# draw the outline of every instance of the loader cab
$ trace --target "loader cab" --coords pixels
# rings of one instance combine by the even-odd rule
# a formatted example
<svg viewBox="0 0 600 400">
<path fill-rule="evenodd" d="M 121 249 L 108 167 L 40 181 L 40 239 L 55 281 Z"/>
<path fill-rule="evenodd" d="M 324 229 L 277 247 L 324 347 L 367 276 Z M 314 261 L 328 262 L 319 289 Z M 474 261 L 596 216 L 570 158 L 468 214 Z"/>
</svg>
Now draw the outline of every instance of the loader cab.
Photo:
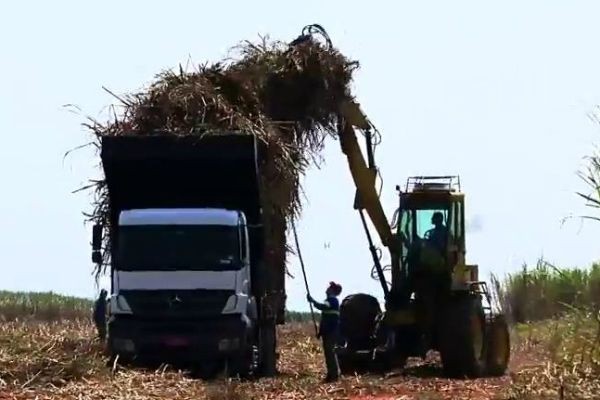
<svg viewBox="0 0 600 400">
<path fill-rule="evenodd" d="M 424 273 L 438 275 L 450 275 L 457 265 L 465 265 L 464 202 L 464 194 L 460 192 L 460 182 L 458 177 L 412 177 L 408 179 L 404 192 L 399 190 L 400 203 L 398 213 L 397 234 L 400 244 L 400 252 L 402 268 L 405 275 L 411 275 Z M 440 216 L 442 221 L 434 221 Z"/>
</svg>

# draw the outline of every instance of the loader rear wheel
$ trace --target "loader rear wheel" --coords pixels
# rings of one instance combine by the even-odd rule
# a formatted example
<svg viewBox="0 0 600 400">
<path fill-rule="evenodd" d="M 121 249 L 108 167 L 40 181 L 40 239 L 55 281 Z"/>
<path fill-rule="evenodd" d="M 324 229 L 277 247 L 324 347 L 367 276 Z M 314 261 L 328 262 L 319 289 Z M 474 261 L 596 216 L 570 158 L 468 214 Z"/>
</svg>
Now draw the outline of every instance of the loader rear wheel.
<svg viewBox="0 0 600 400">
<path fill-rule="evenodd" d="M 338 361 L 340 369 L 341 374 L 346 375 L 351 375 L 364 373 L 368 371 L 371 361 L 372 355 L 367 356 L 363 354 L 357 353 L 339 353 L 338 356 Z"/>
<path fill-rule="evenodd" d="M 485 315 L 479 298 L 465 295 L 450 301 L 442 317 L 440 337 L 440 350 L 444 371 L 447 376 L 459 378 L 467 377 L 474 378 L 482 376 L 485 371 L 486 362 L 485 355 Z"/>
<path fill-rule="evenodd" d="M 507 321 L 503 315 L 496 315 L 489 325 L 488 329 L 486 367 L 487 374 L 491 376 L 502 376 L 507 369 L 510 357 L 510 336 Z"/>
</svg>

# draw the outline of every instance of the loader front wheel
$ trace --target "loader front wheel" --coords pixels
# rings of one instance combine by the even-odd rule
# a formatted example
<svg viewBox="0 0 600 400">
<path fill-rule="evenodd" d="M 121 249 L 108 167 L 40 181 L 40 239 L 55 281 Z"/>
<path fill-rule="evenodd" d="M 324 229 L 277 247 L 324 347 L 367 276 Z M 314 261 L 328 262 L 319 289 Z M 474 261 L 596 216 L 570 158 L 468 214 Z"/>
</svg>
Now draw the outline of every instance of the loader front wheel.
<svg viewBox="0 0 600 400">
<path fill-rule="evenodd" d="M 478 297 L 466 295 L 450 300 L 441 320 L 440 345 L 440 353 L 445 374 L 450 377 L 459 378 L 476 378 L 484 375 L 486 363 L 485 354 L 485 315 L 482 308 L 481 301 Z"/>
<path fill-rule="evenodd" d="M 510 355 L 510 336 L 507 321 L 503 315 L 497 315 L 492 320 L 488 328 L 486 367 L 487 374 L 491 376 L 502 376 L 508 367 Z"/>
</svg>

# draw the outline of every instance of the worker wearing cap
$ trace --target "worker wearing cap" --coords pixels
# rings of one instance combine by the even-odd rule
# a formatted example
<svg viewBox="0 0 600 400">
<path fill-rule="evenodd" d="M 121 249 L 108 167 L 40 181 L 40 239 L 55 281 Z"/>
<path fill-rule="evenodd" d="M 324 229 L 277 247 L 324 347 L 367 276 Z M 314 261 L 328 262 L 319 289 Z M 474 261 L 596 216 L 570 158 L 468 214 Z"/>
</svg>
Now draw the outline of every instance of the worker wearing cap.
<svg viewBox="0 0 600 400">
<path fill-rule="evenodd" d="M 107 290 L 102 289 L 100 293 L 99 298 L 95 301 L 94 305 L 93 314 L 93 320 L 96 326 L 98 332 L 98 336 L 101 342 L 105 341 L 106 333 L 106 316 L 107 294 Z"/>
<path fill-rule="evenodd" d="M 317 309 L 321 311 L 321 318 L 318 335 L 322 340 L 325 359 L 327 370 L 327 375 L 325 380 L 329 382 L 337 380 L 340 374 L 340 370 L 337 355 L 335 352 L 335 347 L 338 342 L 339 334 L 339 302 L 337 297 L 341 294 L 342 289 L 341 285 L 331 281 L 326 291 L 326 299 L 324 303 L 320 303 L 316 301 L 309 295 L 307 295 L 307 300 L 314 305 Z"/>
</svg>

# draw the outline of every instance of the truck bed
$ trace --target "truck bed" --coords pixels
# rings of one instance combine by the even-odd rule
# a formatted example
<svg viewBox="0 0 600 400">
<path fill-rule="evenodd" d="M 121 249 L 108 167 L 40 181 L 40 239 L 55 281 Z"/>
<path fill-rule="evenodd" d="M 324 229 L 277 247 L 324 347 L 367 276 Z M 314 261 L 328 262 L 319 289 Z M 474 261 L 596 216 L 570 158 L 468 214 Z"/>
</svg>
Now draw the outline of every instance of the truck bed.
<svg viewBox="0 0 600 400">
<path fill-rule="evenodd" d="M 101 158 L 109 197 L 110 225 L 116 228 L 121 210 L 147 208 L 192 208 L 213 207 L 240 210 L 246 214 L 249 228 L 253 291 L 259 300 L 265 295 L 278 294 L 274 303 L 279 323 L 283 322 L 285 290 L 285 220 L 271 222 L 277 225 L 270 228 L 270 248 L 266 250 L 266 240 L 262 217 L 259 172 L 264 147 L 253 135 L 227 134 L 200 136 L 178 136 L 165 134 L 157 135 L 105 136 L 101 140 Z M 118 244 L 118 230 L 112 229 L 110 238 L 113 248 Z"/>
<path fill-rule="evenodd" d="M 216 207 L 243 210 L 251 224 L 260 224 L 260 194 L 258 176 L 258 153 L 259 147 L 255 138 L 250 135 L 225 134 L 200 137 L 196 136 L 157 135 L 153 136 L 109 136 L 102 138 L 101 158 L 109 194 L 111 213 L 111 224 L 115 226 L 120 211 L 135 208 L 157 208 Z"/>
</svg>

